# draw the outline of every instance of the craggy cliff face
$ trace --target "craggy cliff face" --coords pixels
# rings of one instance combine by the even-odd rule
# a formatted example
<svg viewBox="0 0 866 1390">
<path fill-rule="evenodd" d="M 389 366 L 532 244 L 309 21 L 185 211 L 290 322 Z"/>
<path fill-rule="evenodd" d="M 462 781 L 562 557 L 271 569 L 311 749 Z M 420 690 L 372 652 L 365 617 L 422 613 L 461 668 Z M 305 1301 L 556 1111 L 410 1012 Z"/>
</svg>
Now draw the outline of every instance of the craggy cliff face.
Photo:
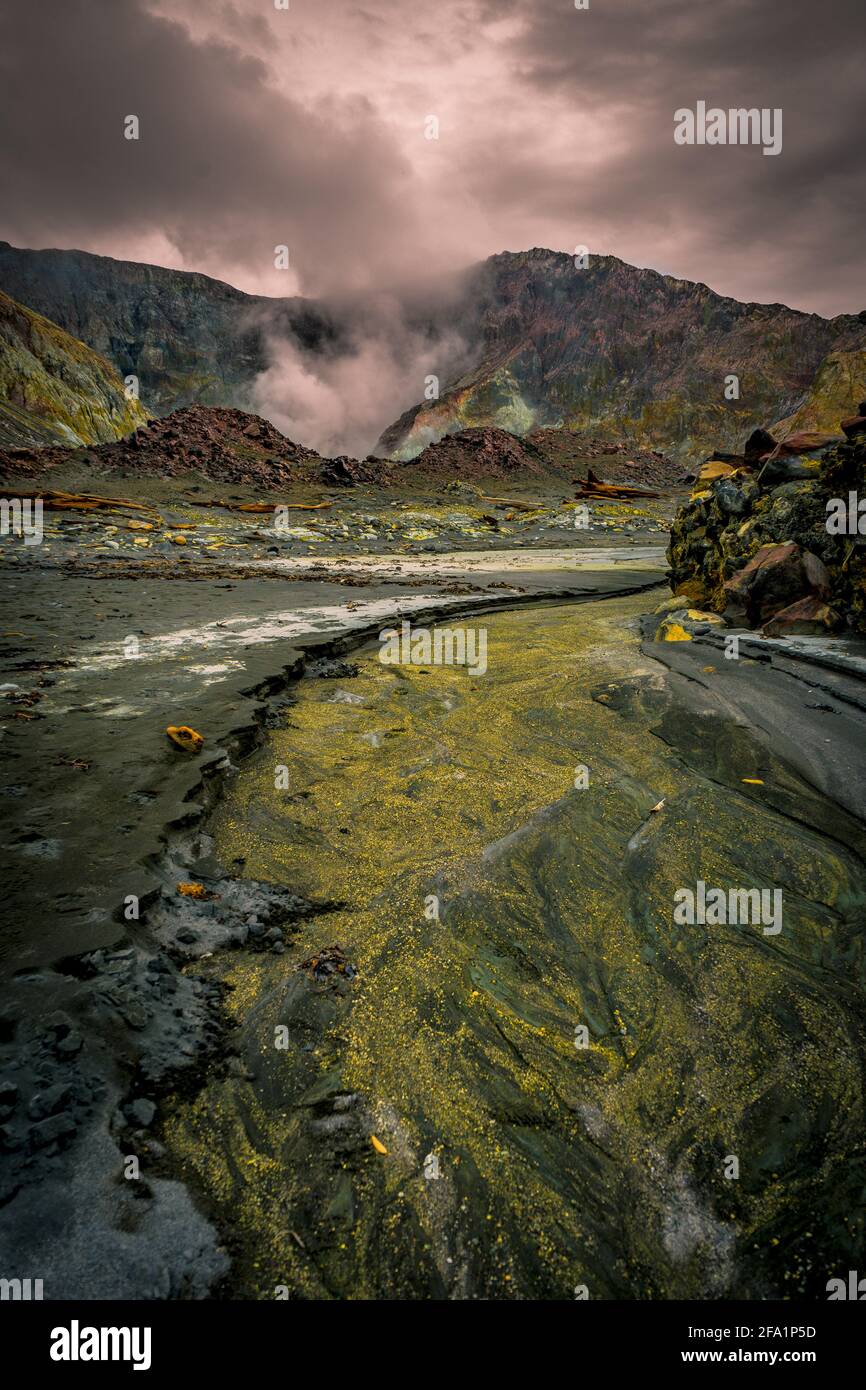
<svg viewBox="0 0 866 1390">
<path fill-rule="evenodd" d="M 577 269 L 572 257 L 542 250 L 494 256 L 478 268 L 473 287 L 478 295 L 479 358 L 476 365 L 432 400 L 407 411 L 380 439 L 379 452 L 409 456 L 440 435 L 469 426 L 493 424 L 523 434 L 538 426 L 583 430 L 614 439 L 630 434 L 643 443 L 667 448 L 685 457 L 705 454 L 712 448 L 736 449 L 750 428 L 793 412 L 806 396 L 825 356 L 835 348 L 847 349 L 866 346 L 866 322 L 848 315 L 829 320 L 776 305 L 745 304 L 717 295 L 707 287 L 635 268 L 613 257 L 590 257 L 588 267 Z M 739 377 L 739 399 L 726 399 L 726 377 Z"/>
<path fill-rule="evenodd" d="M 253 407 L 287 429 L 285 405 L 300 379 L 324 382 L 340 363 L 362 362 L 366 341 L 411 341 L 412 350 L 382 379 L 386 356 L 371 355 L 370 379 L 358 400 L 376 389 L 397 415 L 404 401 L 417 401 L 381 433 L 376 453 L 410 459 L 435 439 L 470 426 L 495 426 L 521 435 L 539 427 L 558 427 L 670 450 L 682 458 L 702 457 L 711 449 L 736 449 L 752 428 L 795 414 L 820 384 L 839 376 L 825 362 L 829 354 L 848 353 L 846 373 L 863 374 L 866 322 L 851 314 L 829 320 L 776 305 L 742 304 L 700 285 L 632 267 L 613 257 L 591 256 L 583 269 L 568 255 L 542 250 L 495 255 L 449 285 L 447 294 L 420 290 L 395 298 L 389 316 L 361 300 L 341 305 L 251 296 L 205 276 L 68 251 L 21 251 L 0 242 L 0 283 L 8 292 L 108 358 L 120 373 L 139 376 L 143 403 L 156 415 L 192 403 Z M 272 390 L 256 393 L 281 354 L 281 344 L 290 350 Z M 289 427 L 299 444 L 319 446 L 320 441 Z M 438 377 L 438 396 L 424 399 L 430 376 Z M 848 387 L 853 397 L 866 394 L 866 380 Z"/>
<path fill-rule="evenodd" d="M 248 406 L 251 381 L 268 365 L 261 323 L 263 313 L 308 347 L 326 332 L 322 318 L 302 300 L 273 300 L 249 295 L 207 276 L 72 251 L 30 251 L 0 243 L 0 287 L 109 359 L 121 374 L 133 373 L 140 379 L 142 399 L 154 414 L 163 414 L 190 403 Z"/>
</svg>

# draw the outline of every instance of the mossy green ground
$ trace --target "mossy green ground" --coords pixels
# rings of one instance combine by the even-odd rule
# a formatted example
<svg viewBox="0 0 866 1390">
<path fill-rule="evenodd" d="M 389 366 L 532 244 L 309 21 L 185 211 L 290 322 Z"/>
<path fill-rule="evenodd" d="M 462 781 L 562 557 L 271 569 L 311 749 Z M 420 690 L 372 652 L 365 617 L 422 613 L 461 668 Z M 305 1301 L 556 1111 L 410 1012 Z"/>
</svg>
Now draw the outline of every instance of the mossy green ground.
<svg viewBox="0 0 866 1390">
<path fill-rule="evenodd" d="M 572 1298 L 580 1285 L 594 1298 L 820 1296 L 826 1279 L 850 1268 L 862 1246 L 863 1128 L 862 949 L 863 877 L 856 855 L 820 831 L 831 811 L 738 732 L 685 730 L 680 750 L 658 667 L 641 656 L 634 620 L 647 602 L 640 597 L 516 611 L 488 618 L 488 673 L 478 677 L 455 667 L 384 667 L 370 651 L 354 680 L 304 680 L 288 719 L 244 769 L 214 826 L 223 863 L 244 856 L 244 872 L 344 906 L 307 923 L 284 956 L 237 954 L 197 966 L 229 983 L 241 1062 L 174 1109 L 164 1130 L 169 1149 L 232 1236 L 235 1297 L 391 1297 Z M 770 938 L 757 926 L 674 926 L 674 892 L 702 878 L 711 885 L 782 888 L 784 931 Z M 298 963 L 329 944 L 340 943 L 359 972 L 354 980 L 317 984 Z M 288 767 L 289 790 L 275 790 L 276 766 Z M 439 921 L 424 915 L 429 894 L 439 898 Z M 439 1178 L 424 1176 L 427 1156 L 438 1159 Z M 589 786 L 574 786 L 578 766 L 589 767 Z M 276 1027 L 287 1028 L 288 1048 L 275 1047 Z M 589 1047 L 575 1046 L 579 1026 L 588 1028 Z"/>
</svg>

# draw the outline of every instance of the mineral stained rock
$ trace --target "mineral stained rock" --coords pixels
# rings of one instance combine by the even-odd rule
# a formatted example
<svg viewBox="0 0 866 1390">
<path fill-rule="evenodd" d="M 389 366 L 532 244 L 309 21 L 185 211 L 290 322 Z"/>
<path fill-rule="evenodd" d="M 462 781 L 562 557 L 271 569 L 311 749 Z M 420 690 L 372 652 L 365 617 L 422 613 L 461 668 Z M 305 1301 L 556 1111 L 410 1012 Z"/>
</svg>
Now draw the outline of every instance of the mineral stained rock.
<svg viewBox="0 0 866 1390">
<path fill-rule="evenodd" d="M 789 632 L 824 632 L 842 627 L 866 632 L 866 544 L 859 534 L 835 534 L 828 526 L 828 505 L 835 499 L 866 495 L 866 438 L 856 434 L 848 439 L 834 438 L 802 453 L 797 439 L 788 440 L 785 458 L 770 437 L 758 441 L 753 434 L 745 448 L 745 464 L 730 476 L 702 481 L 675 517 L 668 553 L 671 590 L 688 602 L 724 614 L 730 623 L 760 626 L 774 620 L 773 635 Z M 773 450 L 757 449 L 772 440 Z"/>
</svg>

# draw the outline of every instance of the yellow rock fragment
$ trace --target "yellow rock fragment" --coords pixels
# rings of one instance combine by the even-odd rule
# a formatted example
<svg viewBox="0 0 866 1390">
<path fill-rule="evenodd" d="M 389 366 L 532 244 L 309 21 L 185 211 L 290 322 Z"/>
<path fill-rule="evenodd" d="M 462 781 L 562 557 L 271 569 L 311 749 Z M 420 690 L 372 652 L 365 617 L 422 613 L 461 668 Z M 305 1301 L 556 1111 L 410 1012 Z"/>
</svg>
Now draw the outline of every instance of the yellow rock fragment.
<svg viewBox="0 0 866 1390">
<path fill-rule="evenodd" d="M 154 528 L 152 523 L 132 519 L 127 522 L 127 529 L 135 531 L 152 531 Z"/>
<path fill-rule="evenodd" d="M 679 624 L 671 620 L 667 620 L 660 624 L 655 636 L 655 641 L 692 641 L 691 635 Z"/>
<path fill-rule="evenodd" d="M 698 481 L 705 482 L 725 477 L 729 477 L 734 474 L 735 470 L 731 465 L 719 460 L 711 460 L 702 466 L 698 474 Z"/>
<path fill-rule="evenodd" d="M 186 897 L 201 899 L 207 897 L 207 892 L 203 884 L 192 882 L 179 882 L 176 886 L 178 893 Z"/>
<path fill-rule="evenodd" d="M 200 734 L 188 726 L 168 726 L 165 731 L 168 737 L 178 746 L 186 751 L 197 752 L 201 750 L 204 740 Z"/>
<path fill-rule="evenodd" d="M 384 1144 L 375 1135 L 371 1135 L 371 1142 L 375 1150 L 382 1155 L 386 1155 L 388 1151 Z"/>
</svg>

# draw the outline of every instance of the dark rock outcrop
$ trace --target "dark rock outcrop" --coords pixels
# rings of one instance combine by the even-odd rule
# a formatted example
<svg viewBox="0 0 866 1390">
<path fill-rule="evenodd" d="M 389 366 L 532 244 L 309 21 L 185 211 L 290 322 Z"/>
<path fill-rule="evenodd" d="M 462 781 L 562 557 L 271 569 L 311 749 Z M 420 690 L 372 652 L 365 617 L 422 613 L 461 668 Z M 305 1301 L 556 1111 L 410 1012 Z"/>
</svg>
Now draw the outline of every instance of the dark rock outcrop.
<svg viewBox="0 0 866 1390">
<path fill-rule="evenodd" d="M 745 466 L 726 477 L 699 481 L 691 499 L 676 513 L 668 552 L 671 589 L 690 602 L 724 615 L 731 624 L 757 626 L 772 634 L 833 631 L 840 625 L 866 632 L 866 538 L 854 525 L 841 535 L 828 525 L 828 505 L 835 499 L 866 498 L 866 437 L 860 436 L 820 446 L 811 453 L 775 457 L 754 470 Z"/>
</svg>

